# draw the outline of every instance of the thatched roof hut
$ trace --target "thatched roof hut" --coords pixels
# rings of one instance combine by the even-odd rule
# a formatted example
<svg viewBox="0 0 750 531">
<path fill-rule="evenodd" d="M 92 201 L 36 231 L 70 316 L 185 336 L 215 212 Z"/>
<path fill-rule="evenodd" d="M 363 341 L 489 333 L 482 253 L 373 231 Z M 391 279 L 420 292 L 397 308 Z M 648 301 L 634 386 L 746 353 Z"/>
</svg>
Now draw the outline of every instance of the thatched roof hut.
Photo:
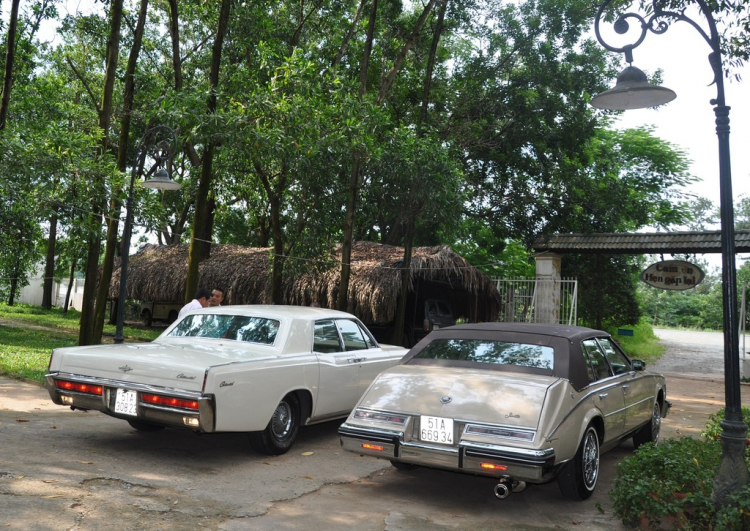
<svg viewBox="0 0 750 531">
<path fill-rule="evenodd" d="M 500 297 L 492 280 L 447 246 L 413 248 L 409 292 L 424 298 L 439 298 L 449 300 L 458 314 L 472 321 L 490 321 L 496 319 L 500 306 Z M 386 323 L 394 320 L 398 298 L 401 293 L 401 266 L 403 259 L 403 248 L 368 242 L 355 242 L 352 249 L 352 265 L 349 289 L 349 311 L 366 323 Z M 211 248 L 211 257 L 201 262 L 199 269 L 199 285 L 211 289 L 219 286 L 225 290 L 225 304 L 257 304 L 270 303 L 271 279 L 271 248 L 253 248 L 227 244 L 214 244 Z M 165 302 L 184 302 L 189 249 L 187 245 L 167 246 L 147 245 L 130 257 L 128 266 L 127 296 L 132 299 Z M 283 304 L 308 305 L 315 300 L 325 307 L 335 307 L 339 281 L 340 250 L 336 250 L 327 264 L 321 264 L 300 274 L 285 275 L 283 287 Z M 116 263 L 109 291 L 110 298 L 118 298 L 120 270 Z"/>
</svg>

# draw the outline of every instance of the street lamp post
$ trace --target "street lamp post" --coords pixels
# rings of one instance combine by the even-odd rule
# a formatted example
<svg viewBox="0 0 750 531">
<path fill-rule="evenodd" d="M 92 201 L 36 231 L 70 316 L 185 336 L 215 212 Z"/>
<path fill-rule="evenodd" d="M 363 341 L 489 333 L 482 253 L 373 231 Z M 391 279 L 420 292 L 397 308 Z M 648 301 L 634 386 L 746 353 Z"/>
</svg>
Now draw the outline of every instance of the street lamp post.
<svg viewBox="0 0 750 531">
<path fill-rule="evenodd" d="M 670 22 L 686 22 L 699 32 L 712 50 L 708 57 L 714 76 L 718 96 L 710 102 L 714 107 L 719 148 L 723 314 L 725 383 L 725 419 L 721 426 L 722 459 L 714 483 L 712 498 L 715 503 L 720 504 L 726 495 L 738 490 L 750 481 L 745 456 L 747 427 L 744 422 L 741 408 L 739 358 L 739 327 L 736 282 L 734 219 L 729 139 L 729 107 L 725 104 L 723 63 L 719 36 L 714 18 L 704 0 L 694 0 L 707 20 L 709 31 L 686 16 L 683 9 L 677 12 L 664 9 L 660 0 L 652 0 L 652 9 L 646 18 L 636 13 L 625 13 L 618 16 L 613 26 L 616 33 L 623 35 L 629 31 L 629 20 L 640 26 L 640 33 L 632 44 L 616 47 L 605 42 L 600 32 L 600 23 L 607 8 L 614 0 L 606 0 L 600 5 L 595 21 L 595 30 L 598 41 L 608 50 L 624 54 L 628 64 L 633 62 L 632 50 L 642 43 L 647 33 L 662 34 L 668 29 Z M 672 100 L 676 95 L 668 89 L 648 84 L 644 73 L 631 65 L 621 73 L 615 87 L 594 97 L 591 102 L 596 108 L 621 110 L 652 107 Z"/>
<path fill-rule="evenodd" d="M 116 330 L 113 342 L 119 344 L 124 342 L 123 329 L 126 293 L 127 272 L 130 242 L 132 228 L 134 185 L 138 176 L 142 171 L 147 159 L 151 158 L 155 161 L 152 170 L 156 169 L 152 178 L 142 183 L 144 187 L 165 190 L 177 190 L 182 186 L 171 179 L 168 172 L 161 166 L 171 159 L 176 148 L 177 140 L 175 131 L 167 126 L 160 125 L 149 129 L 139 141 L 136 148 L 135 159 L 132 168 L 128 195 L 126 203 L 126 217 L 123 232 L 120 285 L 116 316 Z"/>
</svg>

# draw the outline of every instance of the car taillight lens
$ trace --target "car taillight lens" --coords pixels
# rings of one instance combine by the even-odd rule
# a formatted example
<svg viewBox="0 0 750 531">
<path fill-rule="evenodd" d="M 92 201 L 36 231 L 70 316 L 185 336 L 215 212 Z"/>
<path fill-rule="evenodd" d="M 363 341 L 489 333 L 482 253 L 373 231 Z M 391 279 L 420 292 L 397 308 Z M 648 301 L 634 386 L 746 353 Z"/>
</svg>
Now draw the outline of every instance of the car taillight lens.
<svg viewBox="0 0 750 531">
<path fill-rule="evenodd" d="M 379 412 L 357 409 L 354 414 L 354 419 L 369 420 L 379 422 L 395 424 L 403 426 L 408 420 L 408 416 Z"/>
<path fill-rule="evenodd" d="M 97 395 L 103 395 L 103 387 L 95 385 L 73 382 L 61 380 L 56 380 L 56 386 L 61 389 L 69 391 L 73 391 L 83 393 Z"/>
<path fill-rule="evenodd" d="M 199 411 L 199 402 L 192 400 L 185 400 L 173 397 L 169 397 L 152 394 L 142 393 L 141 396 L 141 400 L 146 403 L 171 407 L 175 407 Z"/>
</svg>

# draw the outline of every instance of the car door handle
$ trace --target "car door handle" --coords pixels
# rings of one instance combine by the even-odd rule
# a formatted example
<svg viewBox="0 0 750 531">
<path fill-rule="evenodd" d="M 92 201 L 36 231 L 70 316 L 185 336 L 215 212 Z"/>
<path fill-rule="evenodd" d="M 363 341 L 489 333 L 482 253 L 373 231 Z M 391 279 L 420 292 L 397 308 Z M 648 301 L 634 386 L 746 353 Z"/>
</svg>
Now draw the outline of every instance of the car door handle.
<svg viewBox="0 0 750 531">
<path fill-rule="evenodd" d="M 629 385 L 624 385 L 623 384 L 622 389 L 625 390 L 629 389 Z"/>
<path fill-rule="evenodd" d="M 365 361 L 365 358 L 348 358 L 347 361 L 351 363 L 359 363 Z"/>
<path fill-rule="evenodd" d="M 608 395 L 608 393 L 602 393 L 598 395 L 600 399 L 603 399 L 607 397 Z"/>
</svg>

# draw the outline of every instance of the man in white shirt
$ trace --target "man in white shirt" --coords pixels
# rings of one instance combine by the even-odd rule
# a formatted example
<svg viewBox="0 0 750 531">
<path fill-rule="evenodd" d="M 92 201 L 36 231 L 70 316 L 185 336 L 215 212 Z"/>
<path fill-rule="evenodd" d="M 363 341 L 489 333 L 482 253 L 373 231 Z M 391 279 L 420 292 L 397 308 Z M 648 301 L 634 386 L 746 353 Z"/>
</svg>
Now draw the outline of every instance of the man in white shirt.
<svg viewBox="0 0 750 531">
<path fill-rule="evenodd" d="M 207 307 L 212 294 L 208 289 L 204 288 L 199 288 L 196 293 L 194 299 L 181 308 L 178 315 L 178 319 L 182 318 L 184 314 L 192 310 L 199 309 Z"/>
</svg>

